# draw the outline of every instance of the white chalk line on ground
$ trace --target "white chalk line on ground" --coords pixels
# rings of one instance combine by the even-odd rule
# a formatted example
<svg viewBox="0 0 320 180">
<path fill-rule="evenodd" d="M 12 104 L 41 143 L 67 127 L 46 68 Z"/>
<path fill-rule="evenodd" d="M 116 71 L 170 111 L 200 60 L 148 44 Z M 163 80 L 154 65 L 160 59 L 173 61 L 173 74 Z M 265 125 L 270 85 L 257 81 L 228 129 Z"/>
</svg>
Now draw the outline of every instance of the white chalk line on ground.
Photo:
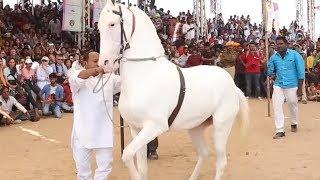
<svg viewBox="0 0 320 180">
<path fill-rule="evenodd" d="M 22 131 L 27 133 L 33 136 L 39 137 L 40 138 L 46 141 L 58 144 L 58 143 L 62 143 L 60 141 L 53 139 L 48 138 L 43 135 L 42 135 L 37 131 L 31 130 L 33 129 L 24 128 L 20 126 L 17 127 L 20 128 Z"/>
</svg>

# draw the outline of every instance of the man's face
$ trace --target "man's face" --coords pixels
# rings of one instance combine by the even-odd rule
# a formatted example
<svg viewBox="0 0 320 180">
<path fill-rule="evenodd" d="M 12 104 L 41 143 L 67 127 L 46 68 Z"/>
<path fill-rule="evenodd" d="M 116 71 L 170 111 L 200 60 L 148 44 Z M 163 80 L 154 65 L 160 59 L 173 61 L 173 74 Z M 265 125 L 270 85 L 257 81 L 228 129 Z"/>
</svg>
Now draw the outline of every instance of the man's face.
<svg viewBox="0 0 320 180">
<path fill-rule="evenodd" d="M 320 43 L 319 41 L 316 45 L 316 48 L 319 53 L 320 51 Z"/>
<path fill-rule="evenodd" d="M 276 43 L 276 50 L 279 52 L 285 52 L 287 49 L 287 43 L 282 40 L 277 40 Z"/>
<path fill-rule="evenodd" d="M 5 57 L 6 53 L 5 55 L 5 51 L 1 51 L 0 54 L 0 58 L 1 58 Z"/>
<path fill-rule="evenodd" d="M 98 67 L 99 55 L 98 53 L 94 52 L 90 53 L 89 54 L 88 60 L 86 65 L 86 69 L 89 69 Z"/>
<path fill-rule="evenodd" d="M 50 78 L 50 82 L 51 84 L 55 84 L 57 80 L 57 78 Z"/>
<path fill-rule="evenodd" d="M 32 64 L 33 63 L 26 63 L 26 68 L 31 68 Z"/>
<path fill-rule="evenodd" d="M 12 56 L 15 56 L 16 54 L 16 50 L 14 49 L 13 48 L 10 52 L 11 57 Z"/>
<path fill-rule="evenodd" d="M 250 51 L 256 51 L 256 46 L 254 44 L 250 44 L 249 47 Z"/>
<path fill-rule="evenodd" d="M 56 62 L 59 64 L 63 64 L 63 57 L 61 56 L 57 56 L 56 58 Z"/>
<path fill-rule="evenodd" d="M 8 89 L 4 89 L 2 93 L 2 97 L 5 99 L 8 99 L 9 97 L 9 90 Z"/>
</svg>

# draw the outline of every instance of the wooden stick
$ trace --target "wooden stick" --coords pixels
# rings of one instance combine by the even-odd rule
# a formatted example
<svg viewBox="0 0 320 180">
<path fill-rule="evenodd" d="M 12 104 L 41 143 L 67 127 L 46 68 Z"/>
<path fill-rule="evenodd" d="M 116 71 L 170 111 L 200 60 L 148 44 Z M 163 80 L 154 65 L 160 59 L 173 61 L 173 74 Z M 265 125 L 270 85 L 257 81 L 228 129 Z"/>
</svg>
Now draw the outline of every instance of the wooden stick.
<svg viewBox="0 0 320 180">
<path fill-rule="evenodd" d="M 121 142 L 121 156 L 123 154 L 124 146 L 124 122 L 122 117 L 120 114 L 120 136 L 121 140 L 120 138 Z"/>
</svg>

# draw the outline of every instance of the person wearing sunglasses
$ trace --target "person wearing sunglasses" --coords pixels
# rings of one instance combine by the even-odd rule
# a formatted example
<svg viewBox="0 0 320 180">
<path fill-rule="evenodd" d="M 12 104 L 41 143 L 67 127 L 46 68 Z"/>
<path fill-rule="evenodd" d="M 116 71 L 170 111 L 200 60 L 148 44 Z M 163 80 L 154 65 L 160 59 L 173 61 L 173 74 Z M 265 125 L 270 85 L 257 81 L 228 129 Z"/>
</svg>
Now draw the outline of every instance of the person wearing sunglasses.
<svg viewBox="0 0 320 180">
<path fill-rule="evenodd" d="M 49 58 L 46 56 L 44 56 L 41 60 L 41 64 L 37 70 L 36 75 L 37 73 L 37 83 L 38 87 L 42 90 L 45 85 L 50 84 L 49 74 L 53 73 L 53 69 L 49 64 Z"/>
</svg>

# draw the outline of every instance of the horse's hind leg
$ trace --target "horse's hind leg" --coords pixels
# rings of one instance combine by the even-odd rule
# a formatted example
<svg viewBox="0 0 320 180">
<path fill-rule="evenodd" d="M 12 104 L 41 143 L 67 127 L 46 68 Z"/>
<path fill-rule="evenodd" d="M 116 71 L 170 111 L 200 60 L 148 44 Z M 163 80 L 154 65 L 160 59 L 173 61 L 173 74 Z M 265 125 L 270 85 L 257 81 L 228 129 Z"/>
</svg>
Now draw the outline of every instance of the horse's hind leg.
<svg viewBox="0 0 320 180">
<path fill-rule="evenodd" d="M 226 112 L 222 110 L 222 107 L 220 107 L 219 111 L 215 113 L 213 117 L 214 119 L 214 141 L 216 152 L 217 159 L 216 162 L 216 173 L 215 180 L 221 180 L 223 174 L 227 163 L 226 151 L 227 141 L 232 128 L 233 123 L 236 117 L 237 112 L 232 112 L 224 113 Z"/>
<path fill-rule="evenodd" d="M 191 138 L 193 144 L 197 151 L 198 155 L 198 160 L 194 170 L 192 174 L 189 179 L 190 180 L 197 180 L 198 176 L 199 178 L 200 170 L 204 160 L 209 156 L 208 147 L 204 137 L 204 132 L 205 128 L 209 125 L 205 124 L 200 125 L 200 126 L 189 130 L 189 134 Z M 211 122 L 212 124 L 212 121 Z"/>
</svg>

